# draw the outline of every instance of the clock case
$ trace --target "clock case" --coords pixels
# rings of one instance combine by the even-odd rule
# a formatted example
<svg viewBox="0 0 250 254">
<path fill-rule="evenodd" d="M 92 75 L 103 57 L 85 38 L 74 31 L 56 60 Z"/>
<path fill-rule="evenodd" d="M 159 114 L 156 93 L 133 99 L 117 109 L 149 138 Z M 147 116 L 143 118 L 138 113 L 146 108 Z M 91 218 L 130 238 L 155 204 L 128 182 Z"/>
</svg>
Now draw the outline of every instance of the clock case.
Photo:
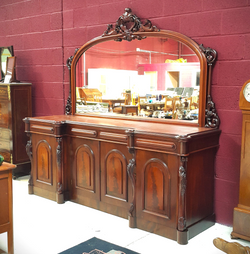
<svg viewBox="0 0 250 254">
<path fill-rule="evenodd" d="M 231 234 L 231 238 L 239 238 L 244 239 L 250 241 L 250 187 L 249 189 L 250 183 L 250 102 L 247 101 L 244 95 L 244 90 L 246 86 L 250 85 L 250 80 L 248 80 L 243 86 L 240 93 L 239 107 L 242 111 L 242 134 L 241 155 L 240 178 L 239 197 L 239 201 L 238 205 L 234 210 L 233 227 L 233 231 Z"/>
</svg>

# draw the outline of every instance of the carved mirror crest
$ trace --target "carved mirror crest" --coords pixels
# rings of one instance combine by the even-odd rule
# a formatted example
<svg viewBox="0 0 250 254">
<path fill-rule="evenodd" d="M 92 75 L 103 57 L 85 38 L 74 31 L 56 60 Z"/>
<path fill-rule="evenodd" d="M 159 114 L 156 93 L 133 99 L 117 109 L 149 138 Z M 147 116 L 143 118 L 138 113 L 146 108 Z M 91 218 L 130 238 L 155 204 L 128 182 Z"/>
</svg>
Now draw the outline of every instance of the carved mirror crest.
<svg viewBox="0 0 250 254">
<path fill-rule="evenodd" d="M 199 46 L 196 42 L 182 34 L 167 30 L 160 30 L 147 19 L 143 24 L 137 16 L 127 7 L 125 13 L 121 15 L 114 26 L 109 24 L 107 30 L 100 36 L 88 42 L 79 49 L 68 59 L 67 64 L 70 71 L 71 88 L 66 108 L 66 114 L 126 119 L 164 123 L 170 123 L 218 128 L 219 124 L 219 119 L 210 95 L 210 85 L 212 65 L 216 58 L 216 51 L 210 48 L 206 48 L 202 45 Z"/>
</svg>

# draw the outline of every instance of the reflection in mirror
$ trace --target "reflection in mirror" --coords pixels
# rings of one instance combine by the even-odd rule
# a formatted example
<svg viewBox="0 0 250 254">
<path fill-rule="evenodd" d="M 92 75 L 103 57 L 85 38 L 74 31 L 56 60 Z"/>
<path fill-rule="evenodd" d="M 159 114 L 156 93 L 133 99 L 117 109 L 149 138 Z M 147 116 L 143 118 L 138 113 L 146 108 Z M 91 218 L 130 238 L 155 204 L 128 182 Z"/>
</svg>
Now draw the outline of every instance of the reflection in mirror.
<svg viewBox="0 0 250 254">
<path fill-rule="evenodd" d="M 88 49 L 79 59 L 76 68 L 76 113 L 83 113 L 90 112 L 95 113 L 134 115 L 144 117 L 175 119 L 183 120 L 198 121 L 200 76 L 200 63 L 196 54 L 186 46 L 180 42 L 169 38 L 159 37 L 149 37 L 143 40 L 125 41 L 110 41 L 97 44 Z"/>
<path fill-rule="evenodd" d="M 0 58 L 1 74 L 1 81 L 3 81 L 6 74 L 7 60 L 8 57 L 10 57 L 14 56 L 13 46 L 8 46 L 10 47 L 0 47 Z"/>
</svg>

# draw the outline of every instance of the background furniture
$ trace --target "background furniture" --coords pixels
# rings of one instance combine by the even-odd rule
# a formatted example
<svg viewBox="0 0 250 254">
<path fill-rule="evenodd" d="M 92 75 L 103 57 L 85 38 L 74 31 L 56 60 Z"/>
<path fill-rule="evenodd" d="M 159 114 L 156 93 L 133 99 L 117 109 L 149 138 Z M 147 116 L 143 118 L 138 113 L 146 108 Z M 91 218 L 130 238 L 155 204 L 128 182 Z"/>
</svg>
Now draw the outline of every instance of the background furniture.
<svg viewBox="0 0 250 254">
<path fill-rule="evenodd" d="M 13 239 L 13 212 L 12 207 L 13 203 L 12 198 L 12 170 L 17 166 L 4 162 L 3 163 L 0 167 L 0 233 L 2 233 L 7 232 L 8 240 L 8 252 L 9 254 L 13 254 L 14 252 Z"/>
<path fill-rule="evenodd" d="M 231 238 L 241 238 L 250 241 L 250 188 L 249 190 L 250 182 L 250 99 L 249 101 L 250 95 L 250 88 L 247 93 L 244 97 L 244 91 L 247 86 L 250 86 L 250 80 L 248 80 L 243 86 L 240 93 L 240 97 L 239 106 L 242 111 L 242 132 L 241 153 L 241 157 L 240 178 L 239 197 L 239 201 L 238 205 L 234 210 L 233 227 L 233 231 L 231 234 Z"/>
<path fill-rule="evenodd" d="M 18 166 L 13 173 L 13 176 L 16 177 L 23 174 L 29 174 L 30 170 L 30 161 L 26 152 L 27 137 L 24 131 L 24 124 L 22 120 L 23 118 L 28 116 L 32 116 L 31 89 L 31 83 L 12 83 L 8 84 L 0 83 L 0 153 L 4 158 L 6 162 L 14 163 Z"/>
</svg>

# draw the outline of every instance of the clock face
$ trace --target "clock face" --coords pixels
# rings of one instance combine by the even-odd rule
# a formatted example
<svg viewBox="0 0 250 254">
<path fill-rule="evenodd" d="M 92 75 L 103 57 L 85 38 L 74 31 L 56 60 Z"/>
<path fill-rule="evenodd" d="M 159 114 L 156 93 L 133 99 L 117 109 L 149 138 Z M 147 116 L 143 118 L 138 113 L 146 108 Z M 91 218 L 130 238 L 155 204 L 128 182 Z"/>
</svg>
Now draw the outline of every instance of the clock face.
<svg viewBox="0 0 250 254">
<path fill-rule="evenodd" d="M 247 83 L 243 91 L 243 94 L 245 98 L 249 103 L 250 101 L 250 82 L 248 83 Z"/>
</svg>

